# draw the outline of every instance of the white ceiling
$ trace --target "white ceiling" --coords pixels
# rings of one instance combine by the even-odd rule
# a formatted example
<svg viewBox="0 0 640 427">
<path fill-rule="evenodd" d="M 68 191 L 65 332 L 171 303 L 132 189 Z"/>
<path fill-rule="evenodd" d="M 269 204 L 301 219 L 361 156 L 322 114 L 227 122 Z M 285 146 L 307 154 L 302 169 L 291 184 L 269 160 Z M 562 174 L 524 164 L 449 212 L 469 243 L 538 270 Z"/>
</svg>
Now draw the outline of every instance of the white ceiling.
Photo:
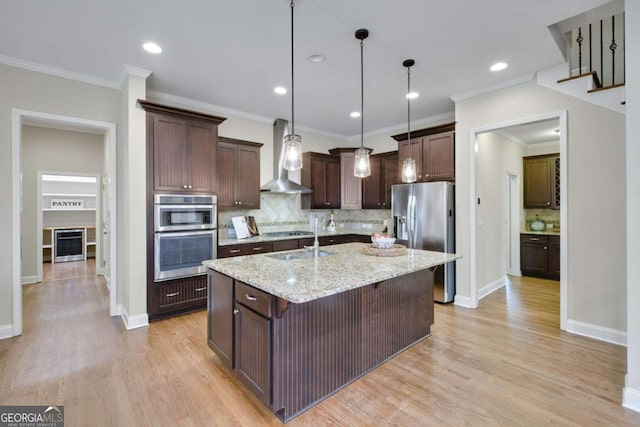
<svg viewBox="0 0 640 427">
<path fill-rule="evenodd" d="M 453 112 L 452 96 L 518 79 L 565 61 L 546 27 L 608 2 L 604 0 L 456 0 L 297 0 L 295 9 L 296 125 L 343 137 L 356 137 L 360 131 L 360 119 L 349 118 L 349 112 L 360 109 L 360 49 L 354 31 L 364 27 L 371 32 L 364 46 L 364 133 L 406 124 L 406 69 L 402 65 L 403 59 L 412 58 L 417 62 L 411 73 L 412 86 L 421 96 L 412 102 L 412 120 Z M 290 0 L 136 0 L 2 0 L 0 7 L 0 62 L 47 66 L 99 79 L 115 87 L 120 83 L 124 64 L 149 70 L 148 89 L 219 106 L 271 119 L 279 117 L 290 119 L 290 95 L 278 96 L 272 92 L 275 85 L 290 86 Z M 155 57 L 141 49 L 142 42 L 156 41 L 165 51 Z M 488 67 L 498 60 L 508 62 L 510 67 L 499 73 L 489 72 Z M 328 58 L 318 65 L 306 59 L 317 52 Z"/>
<path fill-rule="evenodd" d="M 510 139 L 522 145 L 528 145 L 552 142 L 559 142 L 560 135 L 559 130 L 560 125 L 558 119 L 548 119 L 550 120 L 545 120 L 507 127 L 503 128 L 498 131 Z"/>
</svg>

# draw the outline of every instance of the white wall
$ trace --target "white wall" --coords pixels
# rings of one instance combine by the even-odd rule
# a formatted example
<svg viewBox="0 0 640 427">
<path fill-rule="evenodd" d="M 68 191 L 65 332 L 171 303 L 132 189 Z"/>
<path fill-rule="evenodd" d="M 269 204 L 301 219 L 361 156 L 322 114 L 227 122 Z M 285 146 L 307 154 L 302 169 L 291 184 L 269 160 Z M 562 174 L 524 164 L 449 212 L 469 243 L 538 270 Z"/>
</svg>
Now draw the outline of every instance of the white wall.
<svg viewBox="0 0 640 427">
<path fill-rule="evenodd" d="M 22 109 L 116 123 L 118 114 L 118 91 L 102 87 L 55 77 L 12 67 L 0 65 L 0 137 L 0 200 L 11 200 L 12 176 L 12 109 Z M 12 231 L 12 202 L 0 205 L 0 233 L 5 243 L 0 246 L 0 329 L 12 324 L 12 254 L 20 249 L 14 248 L 10 238 Z"/>
<path fill-rule="evenodd" d="M 507 202 L 505 190 L 507 171 L 515 173 L 521 177 L 523 168 L 522 164 L 523 148 L 496 132 L 490 132 L 478 135 L 478 150 L 476 154 L 476 172 L 477 194 L 481 201 L 477 208 L 477 238 L 476 242 L 477 258 L 477 276 L 478 290 L 503 279 L 506 273 L 506 212 Z"/>
<path fill-rule="evenodd" d="M 568 201 L 562 205 L 568 208 L 568 224 L 561 224 L 567 232 L 569 253 L 567 262 L 568 286 L 568 319 L 599 327 L 626 332 L 626 261 L 621 254 L 626 243 L 625 185 L 625 116 L 539 86 L 533 81 L 456 102 L 456 158 L 457 252 L 464 257 L 457 262 L 457 294 L 470 298 L 470 190 L 469 185 L 470 157 L 470 129 L 478 128 L 568 110 L 568 176 L 567 181 Z"/>
<path fill-rule="evenodd" d="M 21 217 L 22 225 L 22 277 L 33 276 L 37 275 L 37 268 L 36 261 L 38 249 L 37 244 L 37 235 L 40 231 L 37 227 L 37 189 L 38 171 L 76 173 L 99 175 L 103 174 L 103 136 L 95 134 L 30 126 L 22 126 L 22 176 L 23 208 Z M 93 213 L 93 221 L 95 224 L 95 213 Z"/>
<path fill-rule="evenodd" d="M 627 367 L 628 371 L 624 396 L 624 405 L 640 412 L 640 261 L 640 238 L 640 224 L 638 220 L 640 216 L 640 169 L 637 164 L 640 157 L 640 98 L 640 32 L 640 25 L 626 25 L 626 89 L 627 99 L 626 112 L 628 120 L 626 122 L 626 156 L 627 233 L 630 237 L 627 241 L 627 324 L 628 328 L 627 343 Z M 625 5 L 626 9 L 626 23 L 640 22 L 640 1 L 627 1 Z"/>
</svg>

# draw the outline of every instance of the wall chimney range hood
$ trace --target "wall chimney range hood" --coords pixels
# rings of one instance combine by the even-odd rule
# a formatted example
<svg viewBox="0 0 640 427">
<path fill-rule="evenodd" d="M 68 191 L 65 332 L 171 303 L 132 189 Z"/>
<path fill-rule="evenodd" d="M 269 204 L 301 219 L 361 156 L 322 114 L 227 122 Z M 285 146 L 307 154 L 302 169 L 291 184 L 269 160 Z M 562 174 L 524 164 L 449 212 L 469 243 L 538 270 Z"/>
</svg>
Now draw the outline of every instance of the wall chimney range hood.
<svg viewBox="0 0 640 427">
<path fill-rule="evenodd" d="M 273 168 L 274 178 L 259 189 L 264 192 L 281 193 L 292 193 L 311 194 L 312 190 L 302 186 L 288 179 L 288 171 L 283 167 L 284 163 L 284 136 L 288 134 L 288 121 L 283 119 L 275 119 L 273 126 L 273 148 L 274 146 Z"/>
</svg>

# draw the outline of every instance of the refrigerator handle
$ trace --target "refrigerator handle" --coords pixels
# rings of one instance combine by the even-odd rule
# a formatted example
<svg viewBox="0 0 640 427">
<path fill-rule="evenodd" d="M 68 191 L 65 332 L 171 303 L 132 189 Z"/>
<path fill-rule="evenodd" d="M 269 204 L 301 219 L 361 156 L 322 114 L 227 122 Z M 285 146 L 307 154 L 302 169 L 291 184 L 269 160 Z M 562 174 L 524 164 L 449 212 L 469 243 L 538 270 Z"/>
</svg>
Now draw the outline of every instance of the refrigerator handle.
<svg viewBox="0 0 640 427">
<path fill-rule="evenodd" d="M 415 248 L 416 232 L 416 199 L 415 195 L 410 195 L 408 200 L 407 219 L 407 228 L 409 237 L 408 242 L 408 248 Z"/>
</svg>

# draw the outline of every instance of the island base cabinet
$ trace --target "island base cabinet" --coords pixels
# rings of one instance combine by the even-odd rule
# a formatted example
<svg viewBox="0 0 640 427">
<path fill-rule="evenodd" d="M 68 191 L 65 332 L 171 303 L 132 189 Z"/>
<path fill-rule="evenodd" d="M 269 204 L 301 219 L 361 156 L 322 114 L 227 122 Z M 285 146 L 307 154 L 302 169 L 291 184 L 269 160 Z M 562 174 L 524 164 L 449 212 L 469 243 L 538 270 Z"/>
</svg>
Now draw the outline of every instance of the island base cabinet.
<svg viewBox="0 0 640 427">
<path fill-rule="evenodd" d="M 283 314 L 272 318 L 273 342 L 273 410 L 284 422 L 291 419 L 380 364 L 429 335 L 433 319 L 433 271 L 423 270 L 393 279 L 302 304 L 291 304 Z"/>
<path fill-rule="evenodd" d="M 233 369 L 233 356 L 234 334 L 233 322 L 234 300 L 234 286 L 233 279 L 217 272 L 209 270 L 208 277 L 208 326 L 207 330 L 208 338 L 208 345 L 215 351 L 218 356 L 229 368 Z"/>
</svg>

